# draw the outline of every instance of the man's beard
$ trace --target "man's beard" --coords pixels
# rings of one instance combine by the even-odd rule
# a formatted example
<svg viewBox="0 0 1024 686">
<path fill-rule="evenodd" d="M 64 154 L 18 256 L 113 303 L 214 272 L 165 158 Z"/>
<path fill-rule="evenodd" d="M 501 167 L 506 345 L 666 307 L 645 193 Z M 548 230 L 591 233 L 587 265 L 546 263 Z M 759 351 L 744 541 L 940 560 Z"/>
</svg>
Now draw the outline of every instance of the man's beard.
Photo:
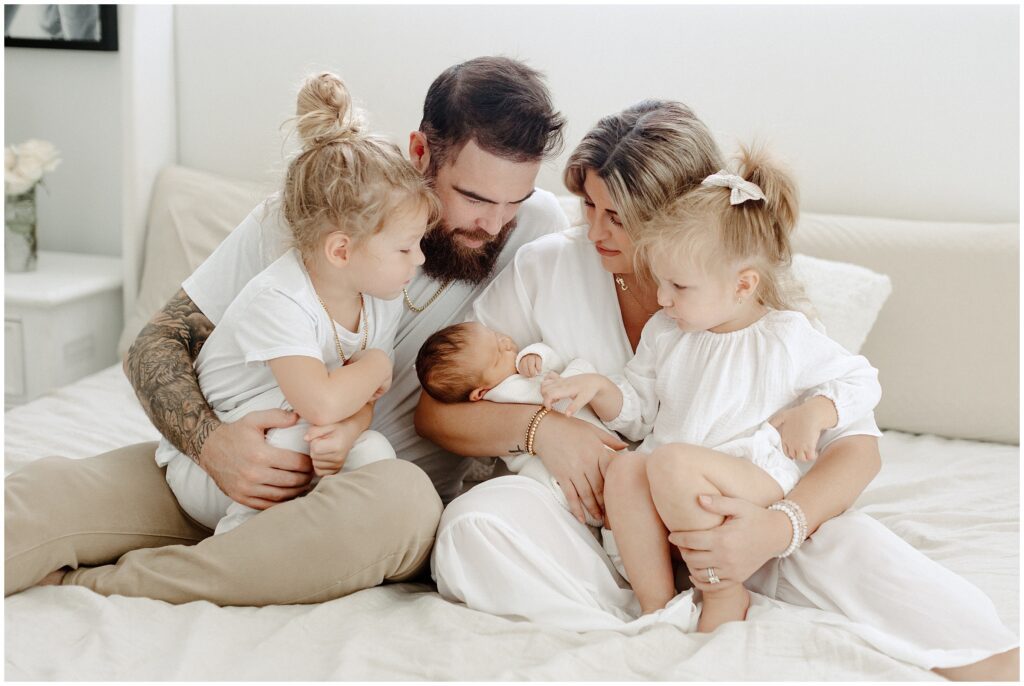
<svg viewBox="0 0 1024 686">
<path fill-rule="evenodd" d="M 424 273 L 439 281 L 464 281 L 474 285 L 480 283 L 490 276 L 500 253 L 516 225 L 518 219 L 514 218 L 504 225 L 495 237 L 482 230 L 451 229 L 443 224 L 439 224 L 425 235 L 421 241 L 420 246 L 425 258 L 423 269 Z M 461 234 L 472 239 L 485 240 L 484 244 L 478 248 L 470 248 L 456 242 L 456 234 Z"/>
</svg>

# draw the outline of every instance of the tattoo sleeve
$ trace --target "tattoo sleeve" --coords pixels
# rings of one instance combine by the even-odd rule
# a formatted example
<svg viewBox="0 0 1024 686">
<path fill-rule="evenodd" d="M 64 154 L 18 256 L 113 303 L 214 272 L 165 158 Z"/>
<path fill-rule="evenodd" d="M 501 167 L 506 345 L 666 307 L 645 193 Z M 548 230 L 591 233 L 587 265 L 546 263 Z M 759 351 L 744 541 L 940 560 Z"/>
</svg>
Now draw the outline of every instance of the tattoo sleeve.
<svg viewBox="0 0 1024 686">
<path fill-rule="evenodd" d="M 179 289 L 162 310 L 155 315 L 139 334 L 131 346 L 124 362 L 124 370 L 146 414 L 159 431 L 179 450 L 197 463 L 205 440 L 221 424 L 200 390 L 193 362 L 214 327 L 183 290 Z"/>
</svg>

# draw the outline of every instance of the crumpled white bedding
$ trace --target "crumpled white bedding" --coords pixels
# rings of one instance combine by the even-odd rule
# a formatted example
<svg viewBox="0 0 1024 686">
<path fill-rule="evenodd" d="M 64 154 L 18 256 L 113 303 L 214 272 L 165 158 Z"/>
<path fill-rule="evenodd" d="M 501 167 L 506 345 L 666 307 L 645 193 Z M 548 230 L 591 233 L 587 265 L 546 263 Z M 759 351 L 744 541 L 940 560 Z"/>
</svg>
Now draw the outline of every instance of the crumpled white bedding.
<svg viewBox="0 0 1024 686">
<path fill-rule="evenodd" d="M 707 680 L 925 680 L 939 677 L 885 656 L 834 622 L 829 614 L 757 598 L 751 621 L 726 625 L 713 635 L 685 634 L 670 626 L 654 626 L 632 637 L 605 631 L 579 634 L 483 614 L 442 600 L 428 585 L 403 584 L 371 589 L 321 605 L 223 609 L 202 601 L 177 607 L 155 600 L 100 596 L 80 587 L 36 588 L 5 599 L 5 662 L 7 679 L 88 680 L 297 680 L 621 680 L 644 679 Z M 1016 631 L 1019 619 L 1019 447 L 887 432 L 881 441 L 884 468 L 856 505 L 934 559 L 973 582 L 993 599 L 1004 622 Z M 157 438 L 118 367 L 113 367 L 5 414 L 5 474 L 38 457 L 55 454 L 81 458 L 124 444 Z"/>
</svg>

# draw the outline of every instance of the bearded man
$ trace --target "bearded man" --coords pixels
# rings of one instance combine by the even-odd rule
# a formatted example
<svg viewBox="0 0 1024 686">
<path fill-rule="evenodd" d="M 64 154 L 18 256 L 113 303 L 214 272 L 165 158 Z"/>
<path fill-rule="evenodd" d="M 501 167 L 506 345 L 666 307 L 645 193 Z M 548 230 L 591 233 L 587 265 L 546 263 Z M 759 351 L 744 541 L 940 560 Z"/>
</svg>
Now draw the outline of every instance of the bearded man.
<svg viewBox="0 0 1024 686">
<path fill-rule="evenodd" d="M 226 308 L 243 286 L 284 252 L 290 239 L 275 194 L 255 208 L 141 331 L 126 357 L 124 368 L 149 418 L 165 437 L 203 468 L 232 500 L 264 511 L 228 534 L 217 536 L 183 514 L 154 460 L 156 442 L 134 445 L 84 460 L 51 458 L 34 462 L 6 479 L 5 596 L 42 582 L 82 585 L 104 595 L 146 596 L 177 604 L 202 599 L 221 605 L 259 605 L 322 602 L 388 581 L 402 581 L 421 574 L 428 562 L 443 503 L 456 496 L 469 461 L 446 452 L 416 434 L 413 417 L 421 390 L 412 363 L 421 344 L 432 332 L 466 318 L 473 300 L 525 242 L 568 225 L 553 195 L 533 187 L 542 161 L 560 149 L 563 124 L 539 73 L 516 60 L 485 56 L 450 67 L 429 86 L 420 128 L 409 135 L 411 163 L 430 180 L 443 204 L 442 222 L 421 244 L 427 260 L 403 294 L 405 307 L 396 338 L 393 384 L 385 395 L 310 443 L 311 453 L 346 455 L 356 437 L 371 425 L 387 437 L 400 457 L 325 479 L 311 492 L 311 457 L 267 444 L 265 431 L 295 424 L 296 414 L 282 410 L 256 411 L 233 423 L 221 422 L 202 396 L 192 363 Z"/>
</svg>

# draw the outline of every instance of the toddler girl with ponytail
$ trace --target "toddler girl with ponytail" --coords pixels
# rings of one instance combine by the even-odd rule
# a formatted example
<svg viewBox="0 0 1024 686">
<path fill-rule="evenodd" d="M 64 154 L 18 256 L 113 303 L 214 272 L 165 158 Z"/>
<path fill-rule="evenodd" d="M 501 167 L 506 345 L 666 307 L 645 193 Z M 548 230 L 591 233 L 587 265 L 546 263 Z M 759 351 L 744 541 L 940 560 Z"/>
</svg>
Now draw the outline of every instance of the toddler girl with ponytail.
<svg viewBox="0 0 1024 686">
<path fill-rule="evenodd" d="M 307 78 L 298 96 L 296 128 L 303 148 L 289 164 L 282 193 L 268 202 L 268 211 L 280 211 L 291 233 L 292 247 L 245 285 L 227 308 L 194 362 L 202 393 L 221 420 L 234 421 L 253 411 L 280 408 L 298 413 L 298 424 L 266 433 L 270 444 L 310 455 L 316 476 L 322 477 L 359 468 L 377 460 L 395 458 L 395 451 L 380 433 L 365 430 L 345 457 L 332 447 L 336 424 L 358 413 L 388 389 L 391 379 L 394 340 L 402 310 L 400 295 L 424 260 L 419 241 L 440 214 L 439 200 L 394 144 L 362 131 L 363 124 L 342 81 L 333 74 L 323 73 Z M 166 477 L 181 506 L 191 517 L 220 533 L 233 529 L 258 511 L 230 500 L 201 468 L 163 438 L 157 452 L 157 464 L 167 465 Z"/>
<path fill-rule="evenodd" d="M 790 555 L 806 537 L 806 524 L 799 506 L 784 498 L 802 476 L 794 460 L 811 460 L 826 428 L 828 440 L 863 432 L 850 426 L 873 410 L 882 395 L 875 370 L 864 357 L 854 356 L 816 329 L 792 304 L 793 289 L 787 286 L 791 256 L 790 237 L 798 216 L 796 190 L 792 179 L 761 152 L 743 148 L 737 174 L 720 171 L 671 204 L 647 226 L 637 245 L 637 256 L 656 278 L 661 311 L 650 319 L 623 377 L 614 381 L 596 374 L 562 378 L 550 374 L 542 387 L 547 406 L 571 396 L 568 414 L 589 403 L 608 427 L 642 443 L 635 453 L 618 454 L 608 465 L 604 491 L 607 519 L 612 531 L 603 531 L 604 544 L 616 565 L 630 581 L 645 615 L 665 607 L 676 594 L 668 532 L 706 530 L 721 524 L 724 517 L 704 511 L 696 501 L 700 494 L 722 494 L 780 511 L 793 525 L 792 543 L 779 557 Z M 723 622 L 744 619 L 751 600 L 741 581 L 719 579 L 713 567 L 690 569 L 691 579 L 703 593 L 703 606 L 695 629 L 710 632 Z"/>
</svg>

